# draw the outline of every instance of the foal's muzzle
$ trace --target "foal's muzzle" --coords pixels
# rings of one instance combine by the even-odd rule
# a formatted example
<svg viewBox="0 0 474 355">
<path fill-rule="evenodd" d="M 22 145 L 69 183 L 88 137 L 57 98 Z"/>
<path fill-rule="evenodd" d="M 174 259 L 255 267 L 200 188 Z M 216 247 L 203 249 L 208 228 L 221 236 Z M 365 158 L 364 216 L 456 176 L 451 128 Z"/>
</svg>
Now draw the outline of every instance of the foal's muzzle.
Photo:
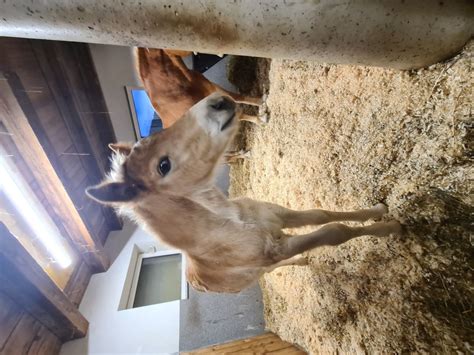
<svg viewBox="0 0 474 355">
<path fill-rule="evenodd" d="M 219 124 L 219 129 L 221 132 L 225 130 L 232 125 L 236 114 L 237 107 L 235 102 L 229 97 L 221 95 L 217 95 L 209 100 L 208 108 L 213 111 L 218 118 Z"/>
<path fill-rule="evenodd" d="M 231 111 L 235 112 L 236 104 L 233 100 L 226 96 L 221 96 L 216 98 L 210 102 L 210 107 L 215 110 L 218 111 Z"/>
</svg>

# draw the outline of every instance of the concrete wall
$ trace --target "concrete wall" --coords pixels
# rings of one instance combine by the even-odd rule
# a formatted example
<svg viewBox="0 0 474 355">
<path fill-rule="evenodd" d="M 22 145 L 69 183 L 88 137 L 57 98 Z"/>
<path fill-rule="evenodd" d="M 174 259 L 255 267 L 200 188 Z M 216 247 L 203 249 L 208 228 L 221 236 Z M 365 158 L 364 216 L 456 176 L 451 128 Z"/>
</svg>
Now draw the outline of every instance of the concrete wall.
<svg viewBox="0 0 474 355">
<path fill-rule="evenodd" d="M 140 1 L 82 0 L 54 0 L 42 1 L 20 0 L 3 0 L 0 4 L 1 21 L 0 36 L 36 38 L 110 44 L 137 45 L 159 48 L 170 48 L 213 53 L 225 53 L 272 58 L 314 60 L 322 63 L 371 65 L 407 69 L 423 67 L 447 58 L 458 52 L 473 35 L 474 2 L 470 0 L 451 0 L 447 1 L 431 0 L 404 1 L 396 0 L 372 1 L 345 1 L 323 0 L 312 1 L 236 0 L 171 1 L 167 0 Z"/>
</svg>

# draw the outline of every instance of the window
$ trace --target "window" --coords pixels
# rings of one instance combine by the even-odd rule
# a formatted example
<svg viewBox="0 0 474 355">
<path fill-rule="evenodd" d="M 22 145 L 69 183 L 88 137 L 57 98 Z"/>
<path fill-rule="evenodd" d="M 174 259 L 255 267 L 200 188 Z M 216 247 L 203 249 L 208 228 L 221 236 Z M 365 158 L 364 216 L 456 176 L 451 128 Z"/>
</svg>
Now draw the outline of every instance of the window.
<svg viewBox="0 0 474 355">
<path fill-rule="evenodd" d="M 135 135 L 137 140 L 147 137 L 155 132 L 162 130 L 162 122 L 152 105 L 150 100 L 144 88 L 127 86 L 125 88 L 130 108 Z"/>
<path fill-rule="evenodd" d="M 128 309 L 146 306 L 178 300 L 187 298 L 188 290 L 188 286 L 185 277 L 185 262 L 182 254 L 175 251 L 165 251 L 144 253 L 135 247 L 131 265 L 132 269 L 130 282 L 126 282 L 125 291 L 128 290 L 125 303 L 121 309 Z"/>
</svg>

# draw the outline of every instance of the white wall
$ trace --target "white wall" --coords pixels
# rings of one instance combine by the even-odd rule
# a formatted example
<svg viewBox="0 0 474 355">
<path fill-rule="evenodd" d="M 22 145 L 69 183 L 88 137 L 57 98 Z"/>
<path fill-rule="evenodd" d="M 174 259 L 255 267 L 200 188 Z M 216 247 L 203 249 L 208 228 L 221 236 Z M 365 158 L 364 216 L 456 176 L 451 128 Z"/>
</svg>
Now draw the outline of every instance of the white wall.
<svg viewBox="0 0 474 355">
<path fill-rule="evenodd" d="M 125 280 L 129 266 L 134 245 L 138 245 L 141 249 L 146 250 L 153 246 L 160 250 L 167 249 L 153 238 L 141 229 L 135 227 L 127 223 L 122 231 L 112 232 L 106 244 L 106 250 L 113 250 L 125 240 L 129 239 L 107 272 L 93 275 L 78 310 L 89 320 L 89 329 L 87 337 L 65 343 L 61 350 L 61 355 L 76 355 L 105 353 L 112 354 L 124 353 L 131 354 L 143 353 L 164 354 L 177 353 L 179 348 L 179 333 L 180 301 L 171 302 L 126 310 L 118 311 L 120 299 L 124 288 Z"/>
<path fill-rule="evenodd" d="M 113 46 L 94 44 L 89 44 L 90 50 L 102 89 L 105 101 L 107 105 L 114 130 L 118 141 L 135 141 L 135 137 L 132 124 L 128 103 L 124 86 L 143 86 L 136 75 L 133 52 L 131 47 Z"/>
</svg>

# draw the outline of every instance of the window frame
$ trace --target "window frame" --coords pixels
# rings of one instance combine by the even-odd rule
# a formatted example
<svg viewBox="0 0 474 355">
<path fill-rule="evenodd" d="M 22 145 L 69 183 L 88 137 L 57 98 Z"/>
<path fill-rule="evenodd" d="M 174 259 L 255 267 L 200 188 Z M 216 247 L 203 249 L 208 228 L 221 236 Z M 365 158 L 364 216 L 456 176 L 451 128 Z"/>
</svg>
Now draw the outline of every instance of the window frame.
<svg viewBox="0 0 474 355">
<path fill-rule="evenodd" d="M 125 283 L 128 290 L 128 295 L 123 309 L 134 309 L 133 305 L 134 303 L 140 274 L 142 265 L 143 259 L 175 255 L 181 255 L 181 293 L 180 300 L 188 299 L 188 291 L 189 287 L 186 278 L 186 261 L 184 256 L 182 252 L 175 250 L 164 250 L 149 252 L 142 252 L 137 248 L 133 251 L 137 253 L 135 255 L 132 255 L 132 264 L 134 261 L 133 273 L 129 284 Z M 162 303 L 168 303 L 167 301 Z"/>
</svg>

